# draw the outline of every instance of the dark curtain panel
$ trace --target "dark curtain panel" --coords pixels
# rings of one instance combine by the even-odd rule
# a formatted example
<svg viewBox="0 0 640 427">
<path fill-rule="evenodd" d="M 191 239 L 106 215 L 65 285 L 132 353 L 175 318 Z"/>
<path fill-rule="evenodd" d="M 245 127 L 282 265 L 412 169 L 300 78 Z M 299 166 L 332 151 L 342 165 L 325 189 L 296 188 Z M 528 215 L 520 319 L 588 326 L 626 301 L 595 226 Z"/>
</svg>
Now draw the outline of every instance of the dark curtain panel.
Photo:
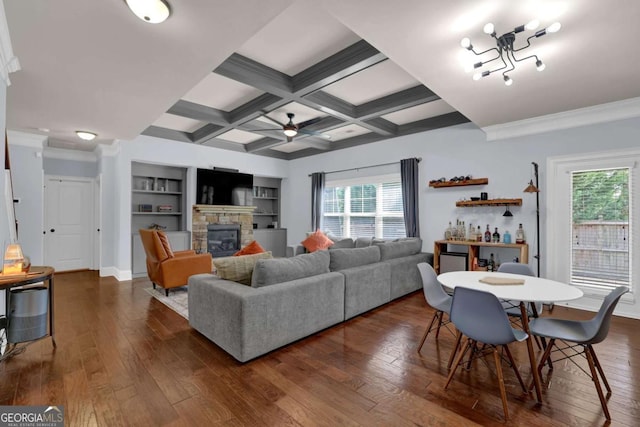
<svg viewBox="0 0 640 427">
<path fill-rule="evenodd" d="M 407 237 L 420 237 L 419 226 L 419 209 L 418 205 L 419 195 L 419 172 L 418 165 L 420 160 L 416 158 L 410 158 L 401 160 L 401 177 L 403 201 L 403 207 L 406 233 Z"/>
<path fill-rule="evenodd" d="M 323 206 L 323 197 L 325 182 L 325 174 L 322 172 L 318 172 L 311 174 L 311 232 L 322 228 Z"/>
</svg>

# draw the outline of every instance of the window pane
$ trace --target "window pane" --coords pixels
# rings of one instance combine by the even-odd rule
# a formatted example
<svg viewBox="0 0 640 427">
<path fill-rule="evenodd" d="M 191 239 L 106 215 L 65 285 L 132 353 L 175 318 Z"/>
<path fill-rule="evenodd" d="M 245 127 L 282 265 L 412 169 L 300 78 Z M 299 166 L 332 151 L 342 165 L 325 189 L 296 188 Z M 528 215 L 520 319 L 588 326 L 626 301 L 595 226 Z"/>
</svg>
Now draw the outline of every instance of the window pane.
<svg viewBox="0 0 640 427">
<path fill-rule="evenodd" d="M 342 187 L 330 187 L 324 189 L 324 194 L 323 213 L 344 213 L 344 203 L 345 189 Z"/>
<path fill-rule="evenodd" d="M 402 191 L 400 182 L 393 183 L 382 183 L 382 191 L 383 195 L 382 202 L 382 210 L 387 213 L 394 212 L 403 213 L 403 206 Z"/>
<path fill-rule="evenodd" d="M 383 225 L 383 238 L 401 238 L 406 237 L 406 231 L 404 222 L 404 218 L 392 217 L 382 217 Z"/>
<path fill-rule="evenodd" d="M 572 173 L 572 245 L 571 282 L 575 284 L 605 288 L 611 288 L 621 285 L 629 286 L 631 273 L 629 263 L 631 242 L 630 221 L 629 168 L 623 168 Z"/>
<path fill-rule="evenodd" d="M 352 216 L 350 219 L 350 225 L 351 233 L 350 237 L 354 238 L 361 237 L 373 237 L 375 234 L 375 217 L 356 217 Z"/>
<path fill-rule="evenodd" d="M 351 200 L 350 205 L 352 213 L 375 213 L 376 209 L 376 186 L 371 184 L 367 184 L 365 185 L 351 186 Z"/>
<path fill-rule="evenodd" d="M 336 236 L 344 236 L 344 216 L 324 216 L 323 223 L 324 231 L 332 234 Z"/>
</svg>

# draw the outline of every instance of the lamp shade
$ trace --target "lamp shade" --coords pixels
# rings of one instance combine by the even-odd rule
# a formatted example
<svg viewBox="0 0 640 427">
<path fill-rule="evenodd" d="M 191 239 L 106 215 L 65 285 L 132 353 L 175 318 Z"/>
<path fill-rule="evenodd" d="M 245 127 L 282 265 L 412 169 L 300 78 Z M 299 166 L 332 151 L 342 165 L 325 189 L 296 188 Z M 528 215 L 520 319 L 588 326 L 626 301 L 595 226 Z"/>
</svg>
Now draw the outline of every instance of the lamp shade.
<svg viewBox="0 0 640 427">
<path fill-rule="evenodd" d="M 5 252 L 4 257 L 3 269 L 2 274 L 5 275 L 20 274 L 23 270 L 23 264 L 24 258 L 22 250 L 20 244 L 14 243 L 16 244 L 9 244 Z"/>
<path fill-rule="evenodd" d="M 532 180 L 531 179 L 528 185 L 523 191 L 523 192 L 530 193 L 536 193 L 540 191 L 535 185 L 534 185 Z"/>
<path fill-rule="evenodd" d="M 134 14 L 142 20 L 149 23 L 160 23 L 165 21 L 170 16 L 170 9 L 168 4 L 163 0 L 125 0 L 128 6 Z"/>
</svg>

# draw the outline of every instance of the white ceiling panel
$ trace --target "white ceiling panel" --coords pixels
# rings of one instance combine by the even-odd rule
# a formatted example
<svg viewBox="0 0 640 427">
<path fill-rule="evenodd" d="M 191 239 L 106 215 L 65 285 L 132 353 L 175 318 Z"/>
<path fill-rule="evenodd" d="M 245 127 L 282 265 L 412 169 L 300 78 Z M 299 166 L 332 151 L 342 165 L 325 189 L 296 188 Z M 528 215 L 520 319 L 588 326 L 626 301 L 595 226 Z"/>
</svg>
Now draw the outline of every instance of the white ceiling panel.
<svg viewBox="0 0 640 427">
<path fill-rule="evenodd" d="M 358 41 L 359 37 L 322 9 L 319 2 L 311 0 L 299 0 L 285 10 L 268 25 L 238 50 L 238 53 L 288 75 L 292 76 Z"/>
<path fill-rule="evenodd" d="M 195 120 L 167 113 L 160 116 L 153 124 L 154 126 L 191 133 L 199 129 L 206 124 L 202 122 Z"/>
<path fill-rule="evenodd" d="M 257 140 L 263 138 L 261 135 L 236 129 L 227 132 L 223 134 L 218 136 L 217 138 L 222 139 L 228 141 L 235 142 L 243 144 L 246 144 Z"/>
<path fill-rule="evenodd" d="M 420 85 L 418 81 L 403 70 L 390 60 L 386 60 L 368 68 L 359 73 L 352 75 L 322 89 L 326 92 L 352 104 L 357 105 L 409 88 Z"/>
<path fill-rule="evenodd" d="M 182 98 L 187 101 L 207 106 L 228 112 L 261 95 L 261 91 L 253 87 L 246 85 L 212 72 L 210 73 Z"/>
<path fill-rule="evenodd" d="M 293 120 L 295 124 L 314 118 L 327 116 L 327 114 L 318 110 L 306 106 L 295 102 L 293 102 L 270 112 L 268 116 L 276 120 L 281 123 L 287 123 L 288 121 L 287 113 L 292 113 L 296 115 Z M 268 119 L 263 118 L 259 118 L 259 120 L 271 123 Z"/>
<path fill-rule="evenodd" d="M 370 132 L 369 130 L 363 127 L 353 124 L 352 124 L 324 132 L 325 135 L 329 135 L 331 137 L 330 140 L 335 142 L 340 140 L 357 136 L 365 134 Z"/>
<path fill-rule="evenodd" d="M 304 149 L 309 148 L 309 145 L 304 143 L 305 142 L 296 142 L 294 141 L 292 142 L 280 145 L 277 146 L 272 148 L 274 150 L 286 153 L 290 153 Z"/>
<path fill-rule="evenodd" d="M 455 111 L 455 109 L 442 100 L 435 101 L 423 104 L 413 107 L 401 110 L 382 116 L 383 118 L 392 122 L 398 125 L 402 125 L 408 123 L 453 112 Z"/>
</svg>

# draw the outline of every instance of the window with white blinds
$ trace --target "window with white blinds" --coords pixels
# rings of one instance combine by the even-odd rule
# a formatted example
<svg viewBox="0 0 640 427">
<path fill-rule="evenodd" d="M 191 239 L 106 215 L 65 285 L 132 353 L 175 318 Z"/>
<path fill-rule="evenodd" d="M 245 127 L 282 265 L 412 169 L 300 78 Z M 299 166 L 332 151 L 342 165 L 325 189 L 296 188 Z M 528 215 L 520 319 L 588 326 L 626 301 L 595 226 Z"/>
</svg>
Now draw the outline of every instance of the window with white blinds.
<svg viewBox="0 0 640 427">
<path fill-rule="evenodd" d="M 367 183 L 343 183 L 333 185 L 329 183 L 325 186 L 323 210 L 323 229 L 337 236 L 356 238 L 361 237 L 395 238 L 406 237 L 403 212 L 401 183 L 399 176 L 391 178 L 386 176 L 381 178 L 370 177 Z"/>
<path fill-rule="evenodd" d="M 631 280 L 631 253 L 632 245 L 631 220 L 630 167 L 604 169 L 570 172 L 572 201 L 571 212 L 572 235 L 570 280 L 572 284 L 603 289 L 610 289 L 621 285 L 630 286 Z"/>
</svg>

